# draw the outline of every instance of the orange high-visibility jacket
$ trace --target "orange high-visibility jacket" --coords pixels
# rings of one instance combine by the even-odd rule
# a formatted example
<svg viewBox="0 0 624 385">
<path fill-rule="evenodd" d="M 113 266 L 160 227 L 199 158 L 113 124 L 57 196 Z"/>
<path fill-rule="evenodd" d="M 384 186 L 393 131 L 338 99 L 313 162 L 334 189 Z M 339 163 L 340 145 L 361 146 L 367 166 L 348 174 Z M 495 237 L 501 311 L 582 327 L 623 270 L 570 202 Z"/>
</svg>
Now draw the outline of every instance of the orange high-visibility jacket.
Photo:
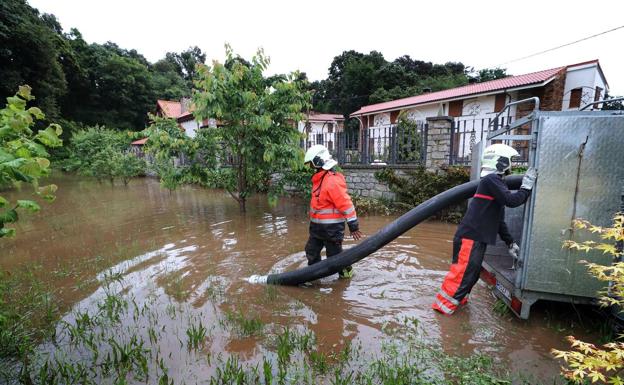
<svg viewBox="0 0 624 385">
<path fill-rule="evenodd" d="M 342 239 L 344 232 L 344 222 L 346 221 L 351 232 L 358 230 L 359 226 L 355 209 L 347 190 L 346 182 L 344 176 L 340 173 L 333 171 L 327 171 L 323 170 L 315 174 L 312 178 L 312 193 L 310 205 L 310 231 L 321 238 L 337 239 Z"/>
</svg>

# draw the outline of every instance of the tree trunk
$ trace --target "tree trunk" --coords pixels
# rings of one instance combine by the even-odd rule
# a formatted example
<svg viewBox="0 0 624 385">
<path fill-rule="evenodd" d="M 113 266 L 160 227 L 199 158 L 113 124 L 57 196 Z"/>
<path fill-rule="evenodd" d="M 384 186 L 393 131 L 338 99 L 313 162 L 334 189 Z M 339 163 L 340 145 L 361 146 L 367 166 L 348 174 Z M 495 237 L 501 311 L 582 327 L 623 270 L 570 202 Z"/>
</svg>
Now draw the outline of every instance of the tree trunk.
<svg viewBox="0 0 624 385">
<path fill-rule="evenodd" d="M 243 155 L 240 155 L 238 170 L 238 201 L 241 214 L 246 212 L 246 203 L 247 187 L 246 172 L 245 159 Z"/>
</svg>

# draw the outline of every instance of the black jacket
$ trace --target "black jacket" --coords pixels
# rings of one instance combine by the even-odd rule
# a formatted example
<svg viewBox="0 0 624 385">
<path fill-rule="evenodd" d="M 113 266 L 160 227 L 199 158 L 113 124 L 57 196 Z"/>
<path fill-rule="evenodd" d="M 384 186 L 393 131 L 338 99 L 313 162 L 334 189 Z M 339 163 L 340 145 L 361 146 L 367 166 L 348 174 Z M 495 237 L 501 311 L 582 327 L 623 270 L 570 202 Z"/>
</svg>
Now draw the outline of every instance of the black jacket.
<svg viewBox="0 0 624 385">
<path fill-rule="evenodd" d="M 505 206 L 510 207 L 517 207 L 525 203 L 530 194 L 530 190 L 521 189 L 516 192 L 511 192 L 500 175 L 493 173 L 482 178 L 477 188 L 474 198 L 470 203 L 466 213 L 458 227 L 455 236 L 457 237 L 466 238 L 493 245 L 496 241 L 496 234 L 498 233 L 503 241 L 509 246 L 514 241 L 504 221 L 504 214 Z"/>
</svg>

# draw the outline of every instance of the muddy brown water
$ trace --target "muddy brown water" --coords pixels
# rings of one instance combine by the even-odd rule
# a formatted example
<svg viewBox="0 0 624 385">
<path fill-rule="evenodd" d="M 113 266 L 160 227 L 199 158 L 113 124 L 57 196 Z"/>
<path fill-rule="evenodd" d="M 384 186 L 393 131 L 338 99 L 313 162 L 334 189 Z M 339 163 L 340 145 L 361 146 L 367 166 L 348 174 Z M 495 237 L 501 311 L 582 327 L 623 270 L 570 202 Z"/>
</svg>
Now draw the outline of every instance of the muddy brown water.
<svg viewBox="0 0 624 385">
<path fill-rule="evenodd" d="M 118 283 L 120 292 L 138 299 L 152 296 L 159 315 L 171 311 L 171 304 L 186 306 L 186 316 L 166 320 L 161 353 L 172 360 L 169 374 L 174 380 L 189 380 L 210 374 L 210 364 L 181 348 L 178 334 L 169 331 L 184 330 L 186 320 L 194 314 L 206 325 L 216 325 L 226 312 L 255 315 L 270 325 L 294 325 L 315 332 L 320 348 L 328 352 L 340 349 L 348 342 L 359 343 L 365 351 L 379 351 L 384 326 L 406 317 L 415 318 L 426 332 L 426 337 L 440 344 L 447 353 L 466 355 L 476 352 L 486 353 L 512 372 L 527 373 L 541 381 L 552 383 L 560 364 L 549 355 L 550 348 L 566 348 L 565 334 L 585 336 L 584 331 L 570 328 L 569 314 L 559 314 L 548 305 L 536 306 L 529 322 L 498 315 L 492 310 L 495 301 L 485 284 L 480 282 L 473 291 L 469 305 L 451 318 L 432 312 L 430 305 L 448 268 L 455 225 L 436 222 L 423 223 L 355 265 L 355 276 L 349 281 L 329 277 L 308 287 L 277 287 L 271 292 L 265 286 L 248 284 L 243 277 L 284 269 L 292 269 L 306 265 L 303 250 L 307 237 L 306 203 L 296 199 L 282 198 L 276 207 L 269 207 L 264 196 L 254 196 L 248 204 L 248 214 L 240 215 L 237 204 L 225 192 L 187 186 L 171 193 L 149 178 L 133 180 L 129 186 L 112 186 L 76 176 L 56 176 L 53 181 L 60 185 L 57 200 L 52 204 L 45 204 L 41 213 L 23 216 L 17 227 L 18 237 L 0 243 L 0 268 L 10 271 L 20 264 L 37 264 L 57 286 L 59 299 L 66 310 L 65 319 L 71 319 L 73 310 L 92 308 L 103 295 L 101 280 L 104 272 L 114 272 L 123 277 Z M 257 337 L 241 338 L 218 327 L 212 327 L 205 354 L 236 354 L 244 360 L 256 360 L 267 349 Z M 360 220 L 363 233 L 372 234 L 396 218 L 391 216 L 362 216 Z M 355 243 L 347 238 L 345 248 Z"/>
</svg>

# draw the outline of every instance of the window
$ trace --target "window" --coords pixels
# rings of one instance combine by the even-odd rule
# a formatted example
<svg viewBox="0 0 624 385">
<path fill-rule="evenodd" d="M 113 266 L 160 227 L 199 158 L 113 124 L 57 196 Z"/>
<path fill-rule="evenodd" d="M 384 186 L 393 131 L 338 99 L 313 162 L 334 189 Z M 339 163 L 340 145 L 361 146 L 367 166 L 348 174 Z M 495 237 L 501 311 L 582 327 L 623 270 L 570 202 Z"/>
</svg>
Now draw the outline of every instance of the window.
<svg viewBox="0 0 624 385">
<path fill-rule="evenodd" d="M 579 108 L 580 106 L 582 94 L 582 90 L 581 88 L 577 88 L 572 90 L 571 89 L 570 95 L 569 108 Z"/>
<path fill-rule="evenodd" d="M 328 132 L 329 133 L 333 133 L 333 123 L 329 123 L 327 124 Z"/>
<path fill-rule="evenodd" d="M 333 150 L 333 141 L 329 140 L 331 141 L 328 141 L 327 146 L 328 149 L 331 153 Z"/>
<path fill-rule="evenodd" d="M 306 122 L 305 125 L 305 132 L 309 134 L 311 131 L 312 126 L 310 122 Z"/>
<path fill-rule="evenodd" d="M 323 134 L 317 134 L 316 137 L 316 144 L 322 145 L 323 143 Z"/>
<path fill-rule="evenodd" d="M 600 87 L 596 87 L 595 92 L 595 94 L 594 101 L 598 101 L 601 100 L 601 96 L 602 92 L 603 89 Z"/>
</svg>

